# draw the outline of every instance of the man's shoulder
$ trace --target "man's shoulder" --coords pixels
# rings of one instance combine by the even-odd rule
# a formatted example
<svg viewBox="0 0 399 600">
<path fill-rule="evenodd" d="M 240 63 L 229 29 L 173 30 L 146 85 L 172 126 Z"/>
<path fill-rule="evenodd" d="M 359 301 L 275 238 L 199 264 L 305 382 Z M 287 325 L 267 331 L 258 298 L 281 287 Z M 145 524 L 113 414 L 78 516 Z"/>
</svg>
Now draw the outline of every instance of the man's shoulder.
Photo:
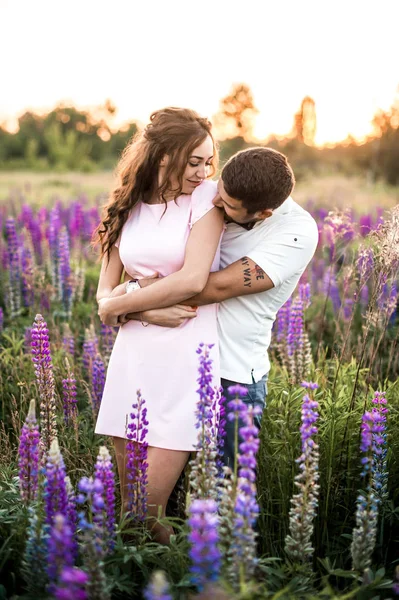
<svg viewBox="0 0 399 600">
<path fill-rule="evenodd" d="M 276 232 L 280 232 L 289 229 L 289 230 L 296 229 L 301 232 L 316 235 L 318 232 L 317 222 L 311 214 L 291 197 L 288 199 L 289 203 L 286 211 L 282 211 L 279 213 L 275 223 Z"/>
</svg>

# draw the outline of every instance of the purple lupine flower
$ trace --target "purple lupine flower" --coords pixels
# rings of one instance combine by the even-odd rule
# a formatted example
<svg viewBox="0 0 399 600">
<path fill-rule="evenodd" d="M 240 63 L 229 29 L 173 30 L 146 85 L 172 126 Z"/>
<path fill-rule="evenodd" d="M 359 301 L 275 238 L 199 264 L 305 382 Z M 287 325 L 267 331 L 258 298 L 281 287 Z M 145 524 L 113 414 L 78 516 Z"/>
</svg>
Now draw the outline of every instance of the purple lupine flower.
<svg viewBox="0 0 399 600">
<path fill-rule="evenodd" d="M 303 306 L 305 310 L 310 306 L 311 302 L 311 297 L 310 284 L 308 283 L 300 283 L 298 287 L 298 294 L 300 298 L 302 301 Z"/>
<path fill-rule="evenodd" d="M 65 476 L 65 482 L 67 494 L 67 516 L 69 525 L 71 528 L 73 535 L 72 551 L 75 558 L 77 557 L 78 552 L 77 535 L 76 537 L 78 520 L 77 513 L 76 498 L 74 490 L 69 476 Z"/>
<path fill-rule="evenodd" d="M 75 342 L 74 337 L 72 333 L 68 324 L 66 323 L 64 326 L 62 342 L 62 346 L 65 352 L 67 352 L 72 357 L 74 356 L 75 352 Z"/>
<path fill-rule="evenodd" d="M 314 550 L 311 543 L 314 525 L 313 524 L 318 504 L 319 483 L 318 462 L 319 457 L 318 446 L 313 438 L 318 432 L 316 424 L 318 417 L 318 404 L 308 392 L 303 398 L 302 405 L 301 432 L 301 456 L 295 461 L 299 464 L 300 472 L 295 478 L 295 484 L 299 491 L 291 498 L 291 508 L 289 514 L 289 533 L 285 540 L 285 551 L 291 559 L 304 563 L 310 559 Z M 302 382 L 302 386 L 312 391 L 318 388 L 318 384 L 311 382 Z"/>
<path fill-rule="evenodd" d="M 231 556 L 230 577 L 237 584 L 238 576 L 248 582 L 253 574 L 257 562 L 256 553 L 256 534 L 254 527 L 259 511 L 256 488 L 256 457 L 259 446 L 258 429 L 254 424 L 254 418 L 263 412 L 259 406 L 248 405 L 237 399 L 229 402 L 229 408 L 238 412 L 238 416 L 243 425 L 239 430 L 239 436 L 241 440 L 237 459 L 238 469 L 234 510 L 235 516 L 229 555 Z M 229 392 L 233 389 L 238 386 L 231 386 Z M 242 389 L 247 393 L 246 388 Z M 236 423 L 238 420 L 235 414 Z"/>
<path fill-rule="evenodd" d="M 51 527 L 54 522 L 54 517 L 57 513 L 62 515 L 67 518 L 68 502 L 68 497 L 66 483 L 66 474 L 64 462 L 59 447 L 58 441 L 56 438 L 51 442 L 51 447 L 48 453 L 45 471 L 44 498 L 45 506 L 45 521 Z"/>
<path fill-rule="evenodd" d="M 0 334 L 2 333 L 4 326 L 4 313 L 2 308 L 0 305 Z"/>
<path fill-rule="evenodd" d="M 218 546 L 218 522 L 217 505 L 214 499 L 194 499 L 189 508 L 189 515 L 188 523 L 190 530 L 188 537 L 191 546 L 189 554 L 191 561 L 190 571 L 194 585 L 201 591 L 202 591 L 207 583 L 216 581 L 219 577 L 221 565 L 221 556 Z"/>
<path fill-rule="evenodd" d="M 26 543 L 23 564 L 25 575 L 25 579 L 27 590 L 33 598 L 43 597 L 48 579 L 47 573 L 48 555 L 48 547 L 47 543 L 48 535 L 48 526 L 43 521 L 42 502 L 37 506 L 30 505 L 28 508 L 29 519 L 26 534 Z"/>
<path fill-rule="evenodd" d="M 90 378 L 92 374 L 92 364 L 98 352 L 98 340 L 95 334 L 93 326 L 89 329 L 86 329 L 84 343 L 83 341 L 82 356 L 82 361 L 84 369 Z"/>
<path fill-rule="evenodd" d="M 20 253 L 20 248 L 16 228 L 15 220 L 12 218 L 7 218 L 5 225 L 8 253 L 7 257 L 9 278 L 8 301 L 10 312 L 10 316 L 14 317 L 19 315 L 21 306 L 21 276 Z"/>
<path fill-rule="evenodd" d="M 106 537 L 105 543 L 111 551 L 115 544 L 115 525 L 116 521 L 115 516 L 115 477 L 110 454 L 108 450 L 105 446 L 101 446 L 97 458 L 94 475 L 96 479 L 100 480 L 103 484 L 106 516 L 106 527 L 104 533 Z"/>
<path fill-rule="evenodd" d="M 24 349 L 27 354 L 31 351 L 32 337 L 32 327 L 30 326 L 26 326 L 24 332 Z"/>
<path fill-rule="evenodd" d="M 278 344 L 286 341 L 288 329 L 289 321 L 289 316 L 291 311 L 292 297 L 290 297 L 284 305 L 280 309 L 277 314 L 276 319 L 276 340 Z"/>
<path fill-rule="evenodd" d="M 32 305 L 34 301 L 34 293 L 33 278 L 34 266 L 33 261 L 32 254 L 29 248 L 23 246 L 21 253 L 21 283 L 23 304 L 26 308 Z"/>
<path fill-rule="evenodd" d="M 78 513 L 79 521 L 80 537 L 82 548 L 82 556 L 85 569 L 89 576 L 86 588 L 90 600 L 110 600 L 110 595 L 107 589 L 103 561 L 105 554 L 105 546 L 103 542 L 104 536 L 106 516 L 105 514 L 104 489 L 102 482 L 97 479 L 83 477 L 78 484 L 79 493 L 77 497 L 77 502 L 82 505 L 82 510 Z"/>
<path fill-rule="evenodd" d="M 373 484 L 375 480 L 375 463 L 374 456 L 379 454 L 384 440 L 381 434 L 384 432 L 384 414 L 378 410 L 365 412 L 362 418 L 360 450 L 364 455 L 361 461 L 363 469 L 361 475 L 366 484 L 366 490 L 360 492 L 357 499 L 356 516 L 356 526 L 353 530 L 351 550 L 353 569 L 362 572 L 371 565 L 371 557 L 376 543 L 377 531 L 379 498 Z"/>
<path fill-rule="evenodd" d="M 208 345 L 201 343 L 196 351 L 199 356 L 199 376 L 197 380 L 199 386 L 197 390 L 198 396 L 196 408 L 196 426 L 198 430 L 197 443 L 195 447 L 196 452 L 190 462 L 190 484 L 192 491 L 192 497 L 205 499 L 217 497 L 218 469 L 216 464 L 220 413 L 220 392 L 212 387 L 212 360 L 210 355 L 213 345 Z"/>
<path fill-rule="evenodd" d="M 223 388 L 221 387 L 218 394 L 218 403 L 215 402 L 213 409 L 214 414 L 219 414 L 219 420 L 217 429 L 216 434 L 217 440 L 216 444 L 217 450 L 216 466 L 219 476 L 222 476 L 223 470 L 223 460 L 226 432 L 226 399 L 223 394 Z"/>
<path fill-rule="evenodd" d="M 40 398 L 41 435 L 44 447 L 47 451 L 49 449 L 52 441 L 57 435 L 56 424 L 55 387 L 53 372 L 53 368 L 50 350 L 49 338 L 47 325 L 42 316 L 43 315 L 37 314 L 32 329 L 31 336 L 32 360 L 34 365 L 36 378 L 39 390 Z"/>
<path fill-rule="evenodd" d="M 137 390 L 137 403 L 133 404 L 128 427 L 126 450 L 127 458 L 128 498 L 128 511 L 136 518 L 140 520 L 144 520 L 147 512 L 147 464 L 148 444 L 146 437 L 148 432 L 147 409 L 144 407 L 145 401 L 141 394 L 140 390 Z"/>
<path fill-rule="evenodd" d="M 74 564 L 74 545 L 73 534 L 67 518 L 62 514 L 54 514 L 53 524 L 50 530 L 48 541 L 48 564 L 47 571 L 50 583 L 49 592 L 52 593 L 59 580 L 61 573 L 64 568 L 72 568 Z"/>
<path fill-rule="evenodd" d="M 37 493 L 38 485 L 39 457 L 39 445 L 40 437 L 39 428 L 35 414 L 35 401 L 33 398 L 30 403 L 29 411 L 21 432 L 19 448 L 19 478 L 21 497 L 26 504 L 35 499 Z"/>
<path fill-rule="evenodd" d="M 143 593 L 145 600 L 172 600 L 172 596 L 169 592 L 169 587 L 164 571 L 155 571 L 152 575 L 149 583 Z"/>
<path fill-rule="evenodd" d="M 68 233 L 65 227 L 63 227 L 59 235 L 58 244 L 58 271 L 59 298 L 61 301 L 66 315 L 70 316 L 72 307 L 72 296 L 73 288 L 72 290 L 71 272 L 70 261 L 69 238 Z"/>
<path fill-rule="evenodd" d="M 53 596 L 55 600 L 87 600 L 88 598 L 85 588 L 89 578 L 87 574 L 82 569 L 65 567 L 62 571 L 59 578 L 58 586 L 54 589 Z"/>
<path fill-rule="evenodd" d="M 64 419 L 66 423 L 76 422 L 77 414 L 77 401 L 76 380 L 73 373 L 70 368 L 69 361 L 65 359 L 67 370 L 67 378 L 62 379 L 63 393 L 63 397 Z"/>
<path fill-rule="evenodd" d="M 290 313 L 287 336 L 287 352 L 289 356 L 294 356 L 297 350 L 301 346 L 303 339 L 302 340 L 303 332 L 303 318 L 304 306 L 302 298 L 298 296 L 293 300 Z"/>
<path fill-rule="evenodd" d="M 330 298 L 332 303 L 333 309 L 335 313 L 338 313 L 341 305 L 341 301 L 340 294 L 337 282 L 335 273 L 333 271 L 331 266 L 325 273 L 323 279 L 323 287 L 322 292 L 325 296 Z"/>
<path fill-rule="evenodd" d="M 93 408 L 96 414 L 100 407 L 101 402 L 105 383 L 105 369 L 104 364 L 99 354 L 97 354 L 92 364 L 91 387 L 91 395 Z"/>
<path fill-rule="evenodd" d="M 114 344 L 116 335 L 115 334 L 115 328 L 107 325 L 101 324 L 100 340 L 101 352 L 104 359 L 105 364 L 108 365 L 109 360 Z"/>
<path fill-rule="evenodd" d="M 386 423 L 387 413 L 388 413 L 386 396 L 385 392 L 376 391 L 372 402 L 374 405 L 372 409 L 373 412 L 377 412 L 380 416 L 380 425 L 381 429 L 378 433 L 374 435 L 374 452 L 373 459 L 374 463 L 373 478 L 373 487 L 381 503 L 382 502 L 388 499 L 388 482 L 387 459 L 387 444 Z"/>
</svg>

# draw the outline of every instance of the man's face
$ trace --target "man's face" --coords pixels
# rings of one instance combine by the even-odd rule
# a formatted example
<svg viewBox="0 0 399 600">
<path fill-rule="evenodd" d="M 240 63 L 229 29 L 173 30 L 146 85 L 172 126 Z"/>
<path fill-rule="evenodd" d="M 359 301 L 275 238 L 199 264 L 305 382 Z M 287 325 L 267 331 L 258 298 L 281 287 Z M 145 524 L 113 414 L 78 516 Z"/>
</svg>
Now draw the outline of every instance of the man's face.
<svg viewBox="0 0 399 600">
<path fill-rule="evenodd" d="M 245 225 L 259 221 L 264 219 L 263 213 L 248 213 L 247 209 L 243 207 L 242 202 L 229 196 L 225 190 L 221 177 L 218 182 L 218 194 L 213 201 L 214 206 L 224 209 L 225 219 L 227 223 L 233 222 L 241 225 Z"/>
</svg>

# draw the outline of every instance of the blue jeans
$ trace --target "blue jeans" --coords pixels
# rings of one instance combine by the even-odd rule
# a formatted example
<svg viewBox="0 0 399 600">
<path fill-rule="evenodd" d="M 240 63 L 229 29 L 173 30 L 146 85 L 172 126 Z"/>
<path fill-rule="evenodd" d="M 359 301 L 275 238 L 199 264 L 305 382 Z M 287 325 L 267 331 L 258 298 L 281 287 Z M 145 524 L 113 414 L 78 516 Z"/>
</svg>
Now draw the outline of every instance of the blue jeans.
<svg viewBox="0 0 399 600">
<path fill-rule="evenodd" d="M 228 391 L 228 387 L 238 384 L 236 382 L 222 378 L 221 383 L 226 401 L 225 405 L 226 409 L 226 417 L 224 451 L 222 459 L 224 465 L 229 466 L 232 470 L 234 467 L 234 461 L 237 449 L 235 443 L 235 421 L 228 421 L 227 416 L 229 410 L 227 405 L 229 401 L 235 398 L 235 396 L 231 396 Z M 267 393 L 267 375 L 265 375 L 256 383 L 252 377 L 254 383 L 248 384 L 239 384 L 248 390 L 248 394 L 242 399 L 245 404 L 259 406 L 263 410 L 266 404 L 265 400 Z M 261 420 L 262 414 L 254 418 L 254 423 L 259 430 L 261 426 Z M 244 423 L 240 419 L 238 422 L 238 428 L 243 427 Z"/>
</svg>

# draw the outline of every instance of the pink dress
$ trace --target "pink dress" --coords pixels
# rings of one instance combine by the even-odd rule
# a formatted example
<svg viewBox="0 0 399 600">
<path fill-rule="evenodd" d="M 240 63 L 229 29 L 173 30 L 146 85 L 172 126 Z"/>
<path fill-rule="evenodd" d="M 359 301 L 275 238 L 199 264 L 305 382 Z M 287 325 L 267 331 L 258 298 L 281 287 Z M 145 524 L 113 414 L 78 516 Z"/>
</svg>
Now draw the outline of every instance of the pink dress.
<svg viewBox="0 0 399 600">
<path fill-rule="evenodd" d="M 119 329 L 109 363 L 104 391 L 95 431 L 99 434 L 126 438 L 127 419 L 139 388 L 146 402 L 148 423 L 148 445 L 167 449 L 191 451 L 196 443 L 198 432 L 195 426 L 195 411 L 198 398 L 198 355 L 196 351 L 201 342 L 214 345 L 211 351 L 213 362 L 213 385 L 220 386 L 217 326 L 217 304 L 199 307 L 196 317 L 175 328 L 167 328 L 149 324 L 146 328 L 138 321 L 130 321 Z M 166 213 L 164 204 L 151 205 L 140 202 L 133 210 L 123 228 L 119 242 L 120 258 L 128 274 L 133 278 L 147 277 L 157 272 L 163 277 L 179 270 L 183 265 L 187 240 L 193 224 L 213 208 L 212 200 L 216 194 L 216 182 L 205 181 L 190 195 L 182 195 L 175 201 L 168 202 Z M 218 247 L 212 266 L 212 271 L 218 270 L 220 256 Z"/>
</svg>

